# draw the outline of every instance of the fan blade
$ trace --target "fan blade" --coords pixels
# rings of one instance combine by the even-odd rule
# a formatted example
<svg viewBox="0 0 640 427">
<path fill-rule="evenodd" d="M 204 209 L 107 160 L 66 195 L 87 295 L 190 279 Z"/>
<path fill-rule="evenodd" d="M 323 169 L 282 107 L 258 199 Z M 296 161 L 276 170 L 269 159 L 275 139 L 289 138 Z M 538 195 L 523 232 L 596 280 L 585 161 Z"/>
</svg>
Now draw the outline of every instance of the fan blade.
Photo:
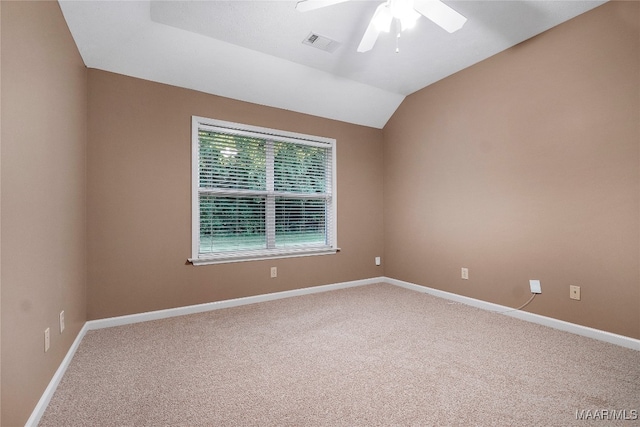
<svg viewBox="0 0 640 427">
<path fill-rule="evenodd" d="M 372 20 L 369 24 L 357 49 L 358 52 L 365 52 L 371 50 L 377 40 L 378 36 L 380 32 Z"/>
<path fill-rule="evenodd" d="M 452 33 L 460 29 L 468 19 L 453 9 L 438 0 L 414 0 L 414 9 L 421 14 L 443 28 L 450 33 Z"/>
<path fill-rule="evenodd" d="M 349 0 L 300 0 L 296 5 L 296 10 L 301 11 L 299 12 L 304 12 L 321 8 L 348 1 Z"/>
<path fill-rule="evenodd" d="M 388 9 L 386 3 L 381 3 L 376 9 L 372 18 L 369 23 L 361 41 L 357 49 L 358 52 L 365 52 L 371 50 L 377 40 L 379 33 L 383 31 L 388 32 L 393 18 Z"/>
</svg>

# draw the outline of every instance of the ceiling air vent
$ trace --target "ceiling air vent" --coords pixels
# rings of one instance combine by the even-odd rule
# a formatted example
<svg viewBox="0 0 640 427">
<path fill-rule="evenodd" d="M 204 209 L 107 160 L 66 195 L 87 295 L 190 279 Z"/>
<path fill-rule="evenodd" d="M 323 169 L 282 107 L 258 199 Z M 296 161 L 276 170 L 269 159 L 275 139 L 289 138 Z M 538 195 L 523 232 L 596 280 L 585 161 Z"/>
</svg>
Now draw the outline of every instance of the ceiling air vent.
<svg viewBox="0 0 640 427">
<path fill-rule="evenodd" d="M 340 43 L 328 38 L 314 33 L 310 33 L 302 42 L 302 43 L 319 49 L 325 51 L 332 53 L 340 46 Z"/>
</svg>

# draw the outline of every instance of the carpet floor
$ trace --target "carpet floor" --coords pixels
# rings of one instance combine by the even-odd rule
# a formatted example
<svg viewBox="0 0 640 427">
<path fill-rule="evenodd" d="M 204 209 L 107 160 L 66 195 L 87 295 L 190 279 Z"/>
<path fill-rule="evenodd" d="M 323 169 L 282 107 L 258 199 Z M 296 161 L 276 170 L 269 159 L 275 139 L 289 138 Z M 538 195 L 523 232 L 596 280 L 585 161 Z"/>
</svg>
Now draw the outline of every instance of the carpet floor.
<svg viewBox="0 0 640 427">
<path fill-rule="evenodd" d="M 42 426 L 491 426 L 541 426 L 640 425 L 640 352 L 500 315 L 387 284 L 377 284 L 254 304 L 191 315 L 87 332 L 38 425 Z"/>
</svg>

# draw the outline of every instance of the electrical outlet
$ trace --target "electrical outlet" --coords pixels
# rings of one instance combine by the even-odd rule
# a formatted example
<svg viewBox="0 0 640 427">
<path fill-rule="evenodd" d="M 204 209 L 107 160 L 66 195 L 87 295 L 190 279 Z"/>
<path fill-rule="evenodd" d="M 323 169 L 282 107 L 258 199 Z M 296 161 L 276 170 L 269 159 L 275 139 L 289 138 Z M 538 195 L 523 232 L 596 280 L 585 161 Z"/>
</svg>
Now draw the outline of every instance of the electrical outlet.
<svg viewBox="0 0 640 427">
<path fill-rule="evenodd" d="M 570 298 L 575 300 L 579 300 L 581 299 L 580 292 L 580 286 L 578 286 L 570 285 Z"/>
<path fill-rule="evenodd" d="M 65 323 L 64 310 L 60 312 L 59 317 L 59 323 L 60 333 L 64 333 L 63 332 L 65 328 Z"/>
<path fill-rule="evenodd" d="M 272 278 L 276 278 L 277 276 L 277 267 L 271 267 L 270 273 L 270 277 Z"/>
<path fill-rule="evenodd" d="M 44 332 L 44 351 L 46 352 L 49 350 L 50 346 L 50 328 L 46 328 Z"/>
<path fill-rule="evenodd" d="M 381 264 L 381 258 L 379 257 L 375 257 L 375 264 L 376 266 L 380 266 Z"/>
<path fill-rule="evenodd" d="M 469 278 L 469 273 L 468 268 L 463 268 L 465 267 L 461 268 L 461 279 L 468 280 Z"/>
<path fill-rule="evenodd" d="M 530 287 L 531 293 L 535 293 L 540 294 L 541 292 L 541 285 L 540 280 L 530 280 Z"/>
</svg>

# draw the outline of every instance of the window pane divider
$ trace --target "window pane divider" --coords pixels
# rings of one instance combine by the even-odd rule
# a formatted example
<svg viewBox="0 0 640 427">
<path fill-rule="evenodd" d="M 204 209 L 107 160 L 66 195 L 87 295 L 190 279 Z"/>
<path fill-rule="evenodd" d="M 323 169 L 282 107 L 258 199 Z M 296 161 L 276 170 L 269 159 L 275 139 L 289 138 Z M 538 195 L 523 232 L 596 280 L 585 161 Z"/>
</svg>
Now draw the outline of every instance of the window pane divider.
<svg viewBox="0 0 640 427">
<path fill-rule="evenodd" d="M 257 196 L 266 197 L 269 193 L 263 190 L 249 190 L 237 189 L 215 188 L 210 188 L 199 188 L 198 191 L 199 194 L 213 194 L 235 196 L 233 195 L 244 196 Z"/>
<path fill-rule="evenodd" d="M 272 194 L 276 197 L 286 198 L 305 199 L 324 199 L 326 200 L 331 199 L 331 195 L 327 193 L 306 193 L 284 192 L 275 192 Z"/>
<path fill-rule="evenodd" d="M 269 196 L 286 198 L 309 199 L 331 199 L 331 193 L 307 193 L 291 192 L 269 191 L 244 190 L 240 189 L 210 188 L 202 188 L 202 187 L 198 189 L 198 194 L 210 194 L 248 196 L 256 196 L 265 197 Z"/>
<path fill-rule="evenodd" d="M 275 188 L 274 179 L 274 148 L 273 141 L 267 141 L 266 148 L 266 184 L 268 196 L 266 202 L 266 219 L 267 241 L 267 248 L 270 249 L 275 248 L 276 244 L 276 221 L 274 189 Z"/>
</svg>

